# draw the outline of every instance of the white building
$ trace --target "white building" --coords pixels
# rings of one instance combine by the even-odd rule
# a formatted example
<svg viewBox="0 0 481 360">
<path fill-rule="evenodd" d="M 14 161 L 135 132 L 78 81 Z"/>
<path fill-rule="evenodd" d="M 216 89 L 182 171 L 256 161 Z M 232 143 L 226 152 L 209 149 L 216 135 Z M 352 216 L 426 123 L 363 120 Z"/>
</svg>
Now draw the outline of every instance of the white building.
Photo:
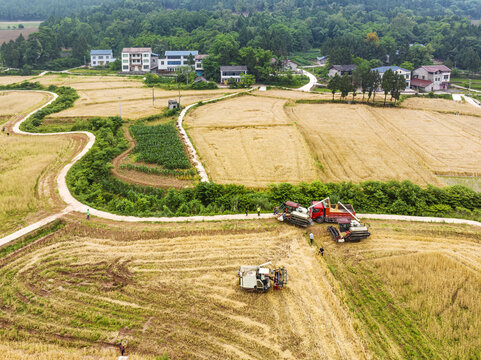
<svg viewBox="0 0 481 360">
<path fill-rule="evenodd" d="M 204 76 L 204 70 L 202 62 L 208 55 L 204 54 L 197 54 L 199 55 L 195 55 L 194 61 L 195 59 L 195 64 L 194 68 L 197 76 Z"/>
<path fill-rule="evenodd" d="M 158 66 L 159 72 L 173 72 L 180 66 L 188 66 L 188 58 L 191 53 L 194 58 L 198 55 L 198 51 L 166 51 L 164 57 L 158 60 Z"/>
<path fill-rule="evenodd" d="M 233 79 L 237 82 L 240 82 L 241 78 L 241 74 L 247 74 L 247 67 L 245 66 L 220 66 L 221 83 L 227 84 L 228 80 L 232 78 Z"/>
<path fill-rule="evenodd" d="M 154 71 L 157 69 L 157 65 L 158 55 L 153 53 L 151 48 L 124 48 L 122 51 L 122 73 L 146 73 Z"/>
<path fill-rule="evenodd" d="M 426 66 L 422 66 L 418 68 L 413 71 L 413 78 L 411 83 L 413 87 L 427 91 L 445 90 L 449 88 L 451 70 L 444 65 L 430 65 Z"/>
<path fill-rule="evenodd" d="M 406 81 L 406 89 L 410 89 L 411 79 L 411 71 L 397 66 L 381 66 L 383 67 L 379 67 L 371 69 L 371 71 L 378 71 L 381 77 L 382 78 L 384 74 L 387 70 L 391 69 L 394 73 L 403 75 Z"/>
<path fill-rule="evenodd" d="M 91 50 L 90 53 L 90 65 L 91 67 L 100 66 L 104 66 L 109 64 L 115 61 L 112 50 Z"/>
</svg>

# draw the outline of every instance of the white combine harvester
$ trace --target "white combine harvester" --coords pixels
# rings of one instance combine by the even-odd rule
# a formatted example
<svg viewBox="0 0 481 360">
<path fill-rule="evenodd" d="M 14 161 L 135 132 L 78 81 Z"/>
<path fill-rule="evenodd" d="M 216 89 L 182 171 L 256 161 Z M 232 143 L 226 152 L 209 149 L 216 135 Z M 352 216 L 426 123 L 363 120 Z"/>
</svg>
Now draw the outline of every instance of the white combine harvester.
<svg viewBox="0 0 481 360">
<path fill-rule="evenodd" d="M 264 266 L 270 265 L 273 262 L 269 262 L 256 266 L 251 266 L 243 265 L 238 269 L 239 283 L 240 287 L 247 290 L 267 292 L 270 289 L 272 281 L 272 286 L 275 290 L 282 289 L 285 284 L 287 284 L 287 270 L 283 267 L 272 270 Z"/>
</svg>

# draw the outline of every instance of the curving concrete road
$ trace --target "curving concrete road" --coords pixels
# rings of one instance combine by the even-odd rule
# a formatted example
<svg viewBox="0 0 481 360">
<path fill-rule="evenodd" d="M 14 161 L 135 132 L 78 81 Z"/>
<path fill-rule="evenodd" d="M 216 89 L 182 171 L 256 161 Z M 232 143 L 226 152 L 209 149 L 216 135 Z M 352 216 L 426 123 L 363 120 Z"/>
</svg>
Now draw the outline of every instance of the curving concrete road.
<svg viewBox="0 0 481 360">
<path fill-rule="evenodd" d="M 303 70 L 303 74 L 308 76 L 310 81 L 309 82 L 309 83 L 295 90 L 303 91 L 307 92 L 311 90 L 317 82 L 317 78 L 311 73 L 305 70 Z"/>
<path fill-rule="evenodd" d="M 27 115 L 13 126 L 13 132 L 19 134 L 31 136 L 49 136 L 71 134 L 85 134 L 88 138 L 88 142 L 84 149 L 69 162 L 60 172 L 57 178 L 57 185 L 60 196 L 67 206 L 62 212 L 48 217 L 15 232 L 5 237 L 0 239 L 0 246 L 4 245 L 29 233 L 42 227 L 68 213 L 74 211 L 84 213 L 89 209 L 91 215 L 115 221 L 134 222 L 186 222 L 209 221 L 238 220 L 249 219 L 264 219 L 273 218 L 272 214 L 262 214 L 258 217 L 255 213 L 247 216 L 245 214 L 225 215 L 178 217 L 139 217 L 118 215 L 91 208 L 87 205 L 83 204 L 73 197 L 68 188 L 66 182 L 66 176 L 70 168 L 86 154 L 95 143 L 95 137 L 92 133 L 85 131 L 81 131 L 54 133 L 29 133 L 20 130 L 20 125 L 30 116 L 37 111 L 53 102 L 57 98 L 56 94 L 44 91 L 41 92 L 52 94 L 53 99 L 38 109 Z M 431 222 L 461 224 L 466 224 L 481 227 L 481 222 L 461 219 L 428 217 L 395 215 L 375 214 L 358 214 L 359 218 L 372 219 L 410 221 Z M 182 127 L 182 122 L 184 117 L 187 112 L 194 104 L 185 108 L 181 113 L 177 122 L 177 125 L 190 149 L 196 162 L 196 167 L 201 175 L 203 181 L 209 181 L 206 172 L 198 158 L 194 148 L 187 135 Z M 204 101 L 205 103 L 236 95 L 234 93 L 220 98 Z"/>
</svg>

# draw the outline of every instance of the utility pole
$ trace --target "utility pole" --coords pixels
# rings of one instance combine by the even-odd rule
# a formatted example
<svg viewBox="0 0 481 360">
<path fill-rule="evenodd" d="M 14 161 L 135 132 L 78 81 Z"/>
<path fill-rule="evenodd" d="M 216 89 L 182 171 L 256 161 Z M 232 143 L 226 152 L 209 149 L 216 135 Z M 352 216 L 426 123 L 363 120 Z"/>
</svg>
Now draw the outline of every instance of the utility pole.
<svg viewBox="0 0 481 360">
<path fill-rule="evenodd" d="M 118 96 L 119 102 L 119 115 L 120 119 L 122 119 L 121 110 L 121 99 L 123 98 L 119 97 Z"/>
<path fill-rule="evenodd" d="M 471 96 L 471 79 L 469 79 L 469 96 Z"/>
<path fill-rule="evenodd" d="M 180 87 L 180 82 L 178 80 L 178 76 L 177 74 L 176 80 L 178 87 L 178 100 L 179 98 L 178 103 L 178 108 L 181 108 L 181 102 Z"/>
<path fill-rule="evenodd" d="M 153 107 L 155 107 L 155 98 L 154 91 L 154 87 L 152 87 L 152 95 Z"/>
</svg>

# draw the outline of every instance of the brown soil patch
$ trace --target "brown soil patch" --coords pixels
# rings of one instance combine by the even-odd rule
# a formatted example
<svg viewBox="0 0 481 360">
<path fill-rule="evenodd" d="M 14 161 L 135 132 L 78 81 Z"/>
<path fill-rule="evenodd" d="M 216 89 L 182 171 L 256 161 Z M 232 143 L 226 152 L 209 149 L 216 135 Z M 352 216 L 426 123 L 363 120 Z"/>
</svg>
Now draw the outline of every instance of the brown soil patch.
<svg viewBox="0 0 481 360">
<path fill-rule="evenodd" d="M 4 43 L 8 42 L 11 40 L 15 41 L 18 37 L 19 37 L 21 33 L 25 39 L 28 39 L 29 35 L 38 31 L 38 28 L 23 28 L 25 29 L 4 30 L 0 30 L 0 45 Z"/>
</svg>

